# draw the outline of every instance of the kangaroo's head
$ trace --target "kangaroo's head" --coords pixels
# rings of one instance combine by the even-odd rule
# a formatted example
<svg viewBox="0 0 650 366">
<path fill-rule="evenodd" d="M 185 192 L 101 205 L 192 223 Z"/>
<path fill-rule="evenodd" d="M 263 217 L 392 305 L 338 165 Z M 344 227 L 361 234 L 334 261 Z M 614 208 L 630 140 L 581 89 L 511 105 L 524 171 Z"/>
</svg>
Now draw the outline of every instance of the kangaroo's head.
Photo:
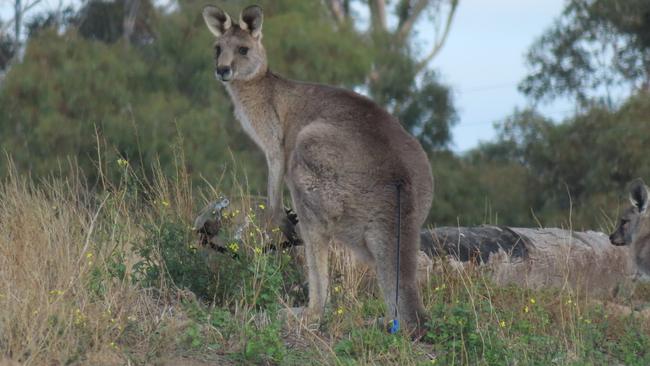
<svg viewBox="0 0 650 366">
<path fill-rule="evenodd" d="M 223 82 L 228 82 L 236 80 L 251 80 L 265 73 L 267 69 L 267 62 L 266 53 L 261 41 L 262 35 L 263 12 L 260 6 L 249 6 L 241 12 L 238 23 L 234 23 L 229 15 L 221 9 L 215 6 L 208 5 L 202 10 L 203 17 L 208 28 L 217 38 L 214 48 L 215 56 L 215 77 Z"/>
<path fill-rule="evenodd" d="M 629 199 L 632 205 L 624 211 L 621 216 L 618 225 L 615 230 L 610 236 L 610 242 L 614 245 L 620 246 L 625 245 L 629 245 L 639 238 L 643 238 L 650 234 L 650 221 L 647 213 L 648 203 L 648 188 L 640 178 L 632 182 L 630 186 L 630 194 Z"/>
</svg>

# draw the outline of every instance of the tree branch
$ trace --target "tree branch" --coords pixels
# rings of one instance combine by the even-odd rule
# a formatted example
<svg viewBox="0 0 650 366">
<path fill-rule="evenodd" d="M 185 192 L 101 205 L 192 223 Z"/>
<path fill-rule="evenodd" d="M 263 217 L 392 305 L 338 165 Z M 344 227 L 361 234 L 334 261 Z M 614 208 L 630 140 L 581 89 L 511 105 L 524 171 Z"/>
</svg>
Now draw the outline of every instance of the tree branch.
<svg viewBox="0 0 650 366">
<path fill-rule="evenodd" d="M 418 0 L 409 10 L 409 14 L 399 26 L 397 32 L 397 36 L 398 40 L 402 41 L 407 38 L 411 31 L 415 23 L 425 8 L 429 4 L 430 0 Z"/>
<path fill-rule="evenodd" d="M 385 0 L 373 0 L 370 4 L 370 8 L 372 17 L 373 27 L 377 30 L 387 31 L 387 24 L 386 7 Z"/>
<path fill-rule="evenodd" d="M 453 20 L 458 4 L 458 0 L 451 0 L 451 7 L 447 17 L 445 26 L 441 37 L 435 40 L 431 50 L 425 57 L 425 58 L 418 63 L 416 67 L 416 72 L 418 73 L 422 71 L 427 65 L 438 53 L 442 48 L 448 37 Z"/>
<path fill-rule="evenodd" d="M 336 22 L 340 24 L 344 23 L 346 18 L 346 12 L 343 3 L 339 0 L 328 0 L 327 2 Z"/>
<path fill-rule="evenodd" d="M 39 4 L 42 1 L 40 0 L 36 0 L 31 3 L 27 5 L 23 8 L 23 13 L 25 13 L 35 6 Z"/>
</svg>

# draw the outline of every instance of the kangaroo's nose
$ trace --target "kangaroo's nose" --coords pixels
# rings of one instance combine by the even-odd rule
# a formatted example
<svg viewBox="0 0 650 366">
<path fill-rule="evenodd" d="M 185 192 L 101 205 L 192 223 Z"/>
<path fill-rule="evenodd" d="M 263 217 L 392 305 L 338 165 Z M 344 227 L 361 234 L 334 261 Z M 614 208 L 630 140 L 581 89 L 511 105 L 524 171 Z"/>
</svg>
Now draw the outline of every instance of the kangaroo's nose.
<svg viewBox="0 0 650 366">
<path fill-rule="evenodd" d="M 625 245 L 625 241 L 620 238 L 617 234 L 616 231 L 609 236 L 610 243 L 616 246 L 620 246 Z"/>
<path fill-rule="evenodd" d="M 218 66 L 216 70 L 216 75 L 219 80 L 223 81 L 227 81 L 231 80 L 232 76 L 232 71 L 231 67 L 227 66 Z"/>
</svg>

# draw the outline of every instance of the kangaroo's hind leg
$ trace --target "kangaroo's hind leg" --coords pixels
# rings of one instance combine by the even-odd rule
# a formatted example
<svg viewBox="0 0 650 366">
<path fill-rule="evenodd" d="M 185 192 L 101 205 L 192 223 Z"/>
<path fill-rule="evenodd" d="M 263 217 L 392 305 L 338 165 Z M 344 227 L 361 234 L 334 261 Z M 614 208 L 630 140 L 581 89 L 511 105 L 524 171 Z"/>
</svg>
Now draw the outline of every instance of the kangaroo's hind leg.
<svg viewBox="0 0 650 366">
<path fill-rule="evenodd" d="M 400 236 L 399 269 L 397 262 L 397 219 L 388 219 L 370 226 L 365 234 L 366 245 L 374 257 L 378 282 L 383 294 L 386 305 L 389 319 L 394 318 L 397 310 L 398 318 L 401 325 L 410 331 L 421 327 L 428 319 L 420 297 L 417 279 L 417 254 L 419 246 L 419 233 L 418 226 L 403 219 Z"/>
</svg>

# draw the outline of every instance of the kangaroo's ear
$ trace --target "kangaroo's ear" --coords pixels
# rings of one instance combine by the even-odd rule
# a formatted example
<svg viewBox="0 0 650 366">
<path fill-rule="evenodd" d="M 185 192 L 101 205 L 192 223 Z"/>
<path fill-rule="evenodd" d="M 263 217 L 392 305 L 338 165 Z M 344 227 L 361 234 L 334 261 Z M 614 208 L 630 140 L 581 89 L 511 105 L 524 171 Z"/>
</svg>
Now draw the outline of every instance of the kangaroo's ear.
<svg viewBox="0 0 650 366">
<path fill-rule="evenodd" d="M 256 5 L 252 5 L 244 9 L 240 15 L 239 25 L 241 29 L 249 31 L 254 38 L 260 38 L 262 34 L 263 12 L 261 7 Z"/>
<path fill-rule="evenodd" d="M 217 37 L 219 37 L 227 31 L 232 25 L 232 21 L 229 15 L 221 9 L 215 6 L 209 5 L 204 7 L 202 14 L 205 22 L 209 30 Z"/>
<path fill-rule="evenodd" d="M 629 199 L 633 206 L 637 207 L 640 213 L 645 213 L 648 207 L 648 189 L 643 180 L 639 178 L 631 182 L 630 191 L 630 195 Z"/>
</svg>

